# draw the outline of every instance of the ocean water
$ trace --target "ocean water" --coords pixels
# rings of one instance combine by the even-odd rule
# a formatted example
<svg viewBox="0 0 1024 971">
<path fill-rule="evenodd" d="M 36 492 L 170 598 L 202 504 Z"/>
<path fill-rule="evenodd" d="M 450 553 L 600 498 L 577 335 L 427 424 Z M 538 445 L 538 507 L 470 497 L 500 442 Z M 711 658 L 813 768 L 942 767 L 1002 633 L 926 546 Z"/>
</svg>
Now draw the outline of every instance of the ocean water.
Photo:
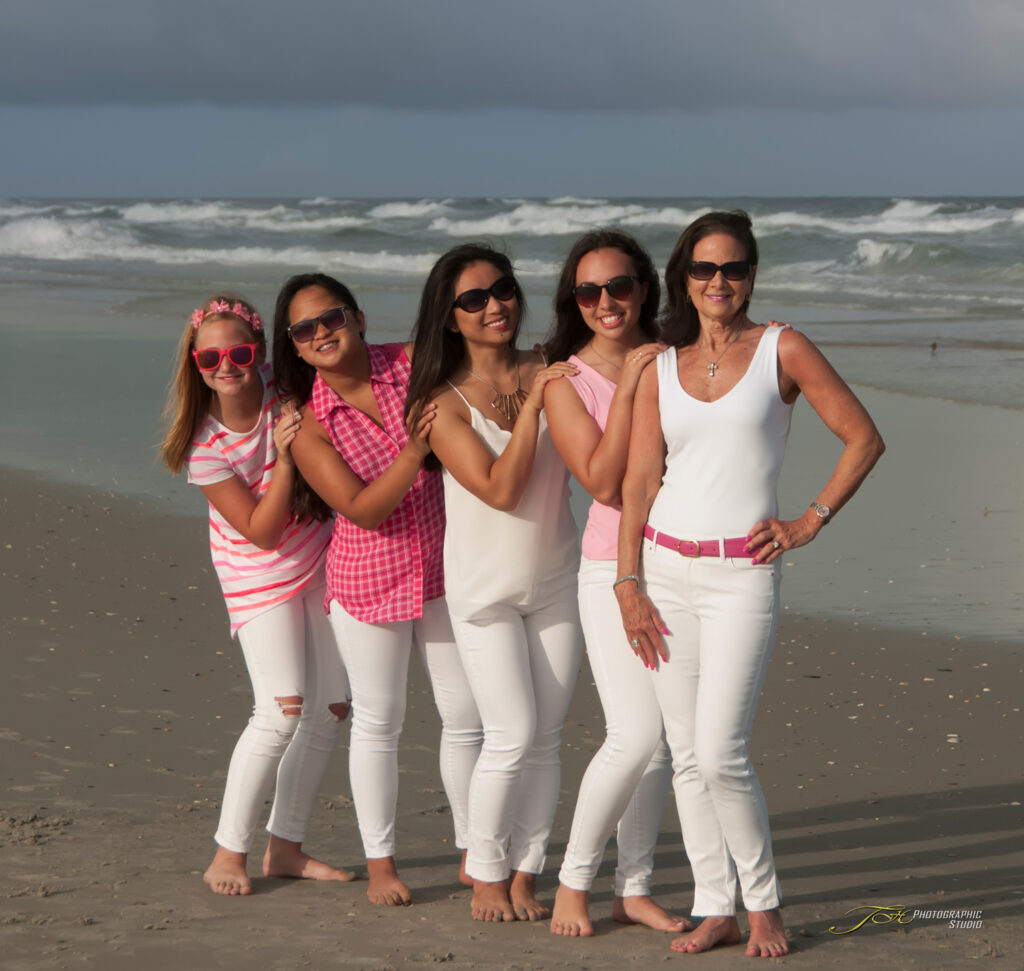
<svg viewBox="0 0 1024 971">
<path fill-rule="evenodd" d="M 5 407 L 0 419 L 5 463 L 93 486 L 139 494 L 167 504 L 168 511 L 202 513 L 201 497 L 155 465 L 162 399 L 176 344 L 191 308 L 217 288 L 247 295 L 270 319 L 276 290 L 291 273 L 322 269 L 349 283 L 367 314 L 370 340 L 403 339 L 410 331 L 423 278 L 436 257 L 457 242 L 482 238 L 510 252 L 528 297 L 527 339 L 542 337 L 550 322 L 552 293 L 560 263 L 577 235 L 596 226 L 617 226 L 638 236 L 662 268 L 681 230 L 696 216 L 713 208 L 742 206 L 751 213 L 762 252 L 751 316 L 790 320 L 818 343 L 843 376 L 858 388 L 876 391 L 884 407 L 917 416 L 907 435 L 931 442 L 929 456 L 953 447 L 945 428 L 980 446 L 971 471 L 975 489 L 955 499 L 985 510 L 983 532 L 994 524 L 1024 545 L 1018 478 L 1013 500 L 992 499 L 1007 483 L 988 481 L 1000 469 L 1022 472 L 1019 411 L 1024 405 L 1024 198 L 604 199 L 566 197 L 549 199 L 43 200 L 0 200 L 0 328 L 7 353 L 0 358 Z M 919 579 L 925 563 L 938 566 L 935 535 L 924 530 L 906 549 L 909 565 L 869 599 L 883 623 L 1007 636 L 1021 633 L 1020 557 L 1008 561 L 994 593 L 985 550 L 971 553 L 979 589 Z M 879 539 L 855 533 L 831 580 L 825 552 L 806 556 L 821 583 L 793 600 L 794 608 L 836 614 L 848 611 L 842 578 L 851 561 L 876 556 Z M 816 489 L 828 470 L 800 456 L 798 439 L 818 441 L 796 425 L 786 475 L 804 491 Z M 998 426 L 1009 443 L 986 449 L 984 433 Z M 948 469 L 940 464 L 919 488 L 934 491 Z M 901 410 L 892 395 L 903 395 L 914 406 Z M 957 602 L 973 603 L 967 623 Z M 898 463 L 887 455 L 876 476 Z M 955 540 L 978 546 L 976 532 Z"/>
</svg>

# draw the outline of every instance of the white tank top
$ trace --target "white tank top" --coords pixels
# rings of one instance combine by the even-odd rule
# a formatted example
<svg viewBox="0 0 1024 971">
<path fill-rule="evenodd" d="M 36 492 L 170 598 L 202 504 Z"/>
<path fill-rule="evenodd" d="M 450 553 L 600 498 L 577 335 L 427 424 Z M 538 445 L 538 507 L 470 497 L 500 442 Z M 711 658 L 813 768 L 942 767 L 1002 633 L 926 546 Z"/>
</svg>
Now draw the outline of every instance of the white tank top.
<svg viewBox="0 0 1024 971">
<path fill-rule="evenodd" d="M 744 536 L 757 521 L 778 515 L 777 486 L 789 430 L 793 406 L 782 401 L 778 383 L 777 347 L 782 328 L 766 328 L 747 371 L 729 392 L 714 402 L 703 402 L 687 394 L 679 383 L 676 348 L 669 348 L 657 357 L 661 425 L 667 449 L 666 471 L 648 518 L 651 527 L 675 537 L 700 540 Z"/>
<path fill-rule="evenodd" d="M 444 561 L 446 599 L 453 614 L 467 620 L 482 609 L 501 603 L 528 607 L 555 577 L 574 573 L 578 568 L 578 532 L 569 507 L 568 473 L 550 438 L 545 415 L 541 413 L 536 451 L 531 477 L 516 509 L 505 513 L 488 505 L 461 486 L 446 468 L 443 472 L 446 518 Z M 512 434 L 484 416 L 455 389 L 470 410 L 472 428 L 496 458 L 501 455 Z"/>
</svg>

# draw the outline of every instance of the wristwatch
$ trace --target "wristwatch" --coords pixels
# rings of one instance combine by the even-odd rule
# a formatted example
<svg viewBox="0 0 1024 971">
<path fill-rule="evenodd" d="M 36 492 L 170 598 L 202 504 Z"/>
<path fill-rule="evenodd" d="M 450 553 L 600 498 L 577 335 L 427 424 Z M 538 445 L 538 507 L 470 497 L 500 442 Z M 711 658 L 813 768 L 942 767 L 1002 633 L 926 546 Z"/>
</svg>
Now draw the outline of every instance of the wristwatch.
<svg viewBox="0 0 1024 971">
<path fill-rule="evenodd" d="M 825 524 L 829 523 L 831 516 L 831 510 L 829 506 L 818 502 L 812 502 L 809 507 L 814 510 L 816 514 L 823 522 Z"/>
</svg>

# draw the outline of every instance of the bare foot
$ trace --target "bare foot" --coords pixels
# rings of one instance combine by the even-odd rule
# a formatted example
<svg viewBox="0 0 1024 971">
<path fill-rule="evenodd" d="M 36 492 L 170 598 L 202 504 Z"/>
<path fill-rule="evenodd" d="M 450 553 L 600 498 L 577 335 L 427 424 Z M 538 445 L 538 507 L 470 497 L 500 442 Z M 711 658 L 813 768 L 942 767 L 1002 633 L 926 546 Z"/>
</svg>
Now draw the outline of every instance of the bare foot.
<svg viewBox="0 0 1024 971">
<path fill-rule="evenodd" d="M 384 906 L 408 906 L 411 902 L 411 894 L 408 888 L 398 876 L 394 857 L 367 859 L 367 866 L 369 881 L 367 896 L 371 903 Z"/>
<path fill-rule="evenodd" d="M 589 902 L 589 892 L 574 890 L 561 884 L 556 892 L 550 928 L 552 933 L 564 936 L 581 937 L 592 937 L 594 933 L 588 910 Z"/>
<path fill-rule="evenodd" d="M 551 915 L 551 909 L 537 900 L 535 895 L 536 883 L 536 874 L 513 870 L 511 876 L 509 894 L 517 919 L 534 921 L 548 919 Z"/>
<path fill-rule="evenodd" d="M 247 854 L 229 851 L 218 845 L 213 860 L 202 877 L 214 893 L 225 895 L 249 895 L 252 891 L 252 883 L 246 872 Z"/>
<path fill-rule="evenodd" d="M 468 874 L 466 870 L 467 850 L 462 850 L 461 859 L 458 877 L 459 882 L 465 886 L 473 887 L 474 883 L 473 879 Z"/>
<path fill-rule="evenodd" d="M 685 953 L 697 953 L 707 951 L 718 945 L 738 944 L 741 935 L 739 925 L 734 916 L 710 916 L 703 919 L 695 930 L 670 942 L 672 950 Z"/>
<path fill-rule="evenodd" d="M 678 933 L 693 930 L 693 924 L 685 918 L 670 914 L 648 895 L 639 896 L 615 897 L 613 907 L 613 920 L 626 924 L 641 924 L 656 930 Z"/>
<path fill-rule="evenodd" d="M 750 930 L 746 955 L 757 957 L 776 957 L 788 954 L 789 950 L 781 915 L 778 909 L 761 912 L 749 911 L 748 915 Z"/>
<path fill-rule="evenodd" d="M 516 921 L 516 916 L 509 894 L 509 884 L 507 880 L 496 882 L 487 882 L 473 880 L 474 891 L 471 903 L 471 913 L 474 920 L 497 922 Z"/>
<path fill-rule="evenodd" d="M 357 878 L 354 872 L 337 868 L 311 857 L 301 849 L 301 843 L 285 840 L 271 834 L 263 860 L 263 874 L 268 877 L 299 878 L 330 881 L 339 881 L 348 882 Z"/>
</svg>

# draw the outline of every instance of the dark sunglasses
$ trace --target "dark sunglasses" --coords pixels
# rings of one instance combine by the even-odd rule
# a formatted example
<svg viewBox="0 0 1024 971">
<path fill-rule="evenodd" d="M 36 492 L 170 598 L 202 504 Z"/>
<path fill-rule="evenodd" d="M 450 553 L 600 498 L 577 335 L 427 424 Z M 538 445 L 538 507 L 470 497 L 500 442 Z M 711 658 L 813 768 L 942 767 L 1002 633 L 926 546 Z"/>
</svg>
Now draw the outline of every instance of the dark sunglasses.
<svg viewBox="0 0 1024 971">
<path fill-rule="evenodd" d="M 710 281 L 720 270 L 725 280 L 738 281 L 746 279 L 751 273 L 751 263 L 747 261 L 732 261 L 721 265 L 707 261 L 690 261 L 687 271 L 691 278 L 702 281 Z"/>
<path fill-rule="evenodd" d="M 213 371 L 219 368 L 224 357 L 228 358 L 232 364 L 240 368 L 250 367 L 255 362 L 256 352 L 262 345 L 258 343 L 244 343 L 225 348 L 205 348 L 200 350 L 192 349 L 192 355 L 198 368 L 203 371 Z"/>
<path fill-rule="evenodd" d="M 635 283 L 639 278 L 635 276 L 622 275 L 610 279 L 604 284 L 585 282 L 578 285 L 572 291 L 577 302 L 581 306 L 587 308 L 594 307 L 599 303 L 602 289 L 607 290 L 609 296 L 614 300 L 625 301 L 632 295 Z"/>
<path fill-rule="evenodd" d="M 498 279 L 487 289 L 473 289 L 465 291 L 454 298 L 454 305 L 468 313 L 475 313 L 484 309 L 492 296 L 499 301 L 509 301 L 516 296 L 517 289 L 515 279 L 510 276 L 505 276 Z"/>
<path fill-rule="evenodd" d="M 347 313 L 352 312 L 350 308 L 338 307 L 327 310 L 315 317 L 302 320 L 291 324 L 287 329 L 289 336 L 297 342 L 303 343 L 311 341 L 315 335 L 320 324 L 332 333 L 346 326 L 348 322 Z"/>
</svg>

